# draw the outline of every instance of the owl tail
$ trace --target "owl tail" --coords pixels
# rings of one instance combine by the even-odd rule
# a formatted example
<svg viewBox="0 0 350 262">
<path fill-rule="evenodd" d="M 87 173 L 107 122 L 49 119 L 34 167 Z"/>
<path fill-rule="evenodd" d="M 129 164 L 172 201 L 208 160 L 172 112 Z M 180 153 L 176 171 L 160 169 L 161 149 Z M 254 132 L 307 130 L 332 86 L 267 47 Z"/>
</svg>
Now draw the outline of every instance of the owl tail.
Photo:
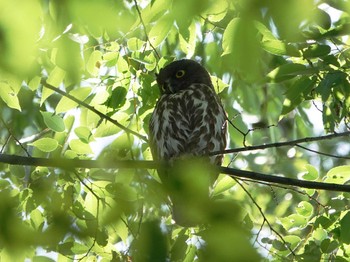
<svg viewBox="0 0 350 262">
<path fill-rule="evenodd" d="M 209 193 L 213 178 L 217 173 L 213 167 L 208 162 L 201 159 L 189 158 L 191 159 L 183 159 L 174 161 L 166 167 L 162 168 L 159 172 L 162 181 L 172 203 L 172 213 L 174 221 L 179 225 L 186 227 L 197 226 L 206 223 L 208 216 L 208 209 L 210 205 L 210 200 Z"/>
</svg>

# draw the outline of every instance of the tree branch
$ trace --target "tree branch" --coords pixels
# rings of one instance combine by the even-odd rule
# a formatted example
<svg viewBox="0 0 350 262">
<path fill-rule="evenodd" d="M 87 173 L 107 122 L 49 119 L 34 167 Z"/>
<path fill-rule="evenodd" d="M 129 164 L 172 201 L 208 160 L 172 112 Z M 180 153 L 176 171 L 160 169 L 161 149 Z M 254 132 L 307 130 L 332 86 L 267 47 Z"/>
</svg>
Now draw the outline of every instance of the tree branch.
<svg viewBox="0 0 350 262">
<path fill-rule="evenodd" d="M 52 90 L 60 94 L 65 97 L 69 98 L 71 100 L 93 112 L 103 119 L 104 119 L 112 123 L 126 132 L 132 134 L 136 136 L 144 141 L 148 142 L 148 138 L 124 126 L 117 121 L 97 110 L 93 107 L 86 103 L 63 91 L 49 84 L 43 79 L 42 78 L 41 83 L 41 84 L 47 88 Z"/>
<path fill-rule="evenodd" d="M 275 148 L 279 147 L 288 146 L 298 146 L 298 144 L 324 140 L 327 140 L 335 138 L 340 137 L 350 136 L 350 131 L 340 133 L 336 133 L 328 135 L 316 137 L 308 137 L 300 139 L 283 142 L 272 143 L 268 144 L 254 146 L 240 147 L 242 148 L 229 149 L 221 151 L 211 152 L 209 155 L 227 154 L 232 153 L 237 153 L 245 151 L 250 151 L 271 148 L 275 147 Z"/>
<path fill-rule="evenodd" d="M 121 160 L 105 161 L 70 159 L 56 158 L 58 159 L 26 157 L 13 155 L 0 154 L 0 162 L 15 165 L 39 166 L 54 167 L 66 169 L 81 168 L 129 168 L 152 169 L 156 169 L 165 163 L 155 161 L 133 160 Z M 350 185 L 337 184 L 302 180 L 259 173 L 258 172 L 248 171 L 225 167 L 219 167 L 220 172 L 235 178 L 248 178 L 253 180 L 266 182 L 276 184 L 292 186 L 311 189 L 315 189 L 331 191 L 346 192 L 350 192 Z"/>
<path fill-rule="evenodd" d="M 146 40 L 149 44 L 155 53 L 158 59 L 160 59 L 161 58 L 156 49 L 151 42 L 148 35 L 146 28 L 146 26 L 143 20 L 141 12 L 138 5 L 137 0 L 134 0 L 134 4 L 140 20 L 141 24 L 143 28 L 146 39 Z"/>
</svg>

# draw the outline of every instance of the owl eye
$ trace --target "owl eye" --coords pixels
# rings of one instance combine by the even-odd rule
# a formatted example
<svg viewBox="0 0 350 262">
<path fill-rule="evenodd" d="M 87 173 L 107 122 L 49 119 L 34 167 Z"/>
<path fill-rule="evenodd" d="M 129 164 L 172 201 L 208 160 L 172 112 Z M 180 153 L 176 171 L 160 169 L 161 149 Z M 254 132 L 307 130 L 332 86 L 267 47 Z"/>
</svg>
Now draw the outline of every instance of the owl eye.
<svg viewBox="0 0 350 262">
<path fill-rule="evenodd" d="M 177 71 L 175 75 L 177 79 L 178 78 L 182 78 L 185 74 L 185 71 L 184 70 L 180 70 L 178 71 Z"/>
</svg>

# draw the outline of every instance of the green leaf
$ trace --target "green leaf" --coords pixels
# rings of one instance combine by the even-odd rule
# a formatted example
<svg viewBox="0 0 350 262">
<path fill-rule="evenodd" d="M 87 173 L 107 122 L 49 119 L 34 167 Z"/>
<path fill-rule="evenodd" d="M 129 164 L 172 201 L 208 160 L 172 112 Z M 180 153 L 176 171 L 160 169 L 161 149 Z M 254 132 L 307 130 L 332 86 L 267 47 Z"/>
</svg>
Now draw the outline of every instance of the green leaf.
<svg viewBox="0 0 350 262">
<path fill-rule="evenodd" d="M 119 86 L 114 89 L 113 90 L 111 95 L 105 104 L 109 107 L 115 109 L 119 108 L 119 107 L 123 106 L 126 100 L 127 91 L 126 88 L 122 87 L 123 86 Z"/>
<path fill-rule="evenodd" d="M 289 243 L 291 248 L 293 249 L 299 245 L 301 240 L 301 238 L 299 236 L 295 235 L 287 235 L 283 237 L 286 242 Z"/>
<path fill-rule="evenodd" d="M 323 253 L 331 253 L 335 251 L 339 246 L 339 244 L 338 242 L 333 240 L 333 241 L 328 238 L 327 238 L 322 241 L 320 246 Z M 342 260 L 335 258 L 336 261 L 342 261 Z M 344 262 L 347 260 L 343 260 Z"/>
<path fill-rule="evenodd" d="M 34 91 L 38 89 L 40 85 L 41 79 L 41 77 L 40 76 L 36 76 L 34 77 L 29 81 L 28 86 L 32 91 Z"/>
<path fill-rule="evenodd" d="M 127 44 L 128 48 L 132 51 L 140 51 L 145 48 L 146 42 L 138 38 L 134 37 L 128 39 Z"/>
<path fill-rule="evenodd" d="M 65 125 L 63 120 L 60 116 L 52 114 L 53 113 L 45 112 L 41 111 L 40 113 L 42 114 L 45 124 L 52 130 L 58 132 L 63 132 L 65 129 Z"/>
<path fill-rule="evenodd" d="M 106 186 L 106 190 L 111 194 L 113 194 L 114 198 L 127 201 L 136 201 L 139 197 L 138 193 L 136 192 L 134 188 L 124 184 L 120 183 L 111 183 Z"/>
<path fill-rule="evenodd" d="M 295 230 L 304 228 L 307 224 L 307 220 L 308 221 L 304 216 L 297 214 L 293 214 L 286 217 L 280 219 L 280 220 L 284 228 L 288 231 L 293 231 Z"/>
<path fill-rule="evenodd" d="M 285 43 L 279 40 L 267 40 L 262 42 L 262 48 L 272 54 L 277 55 L 283 56 L 284 55 L 292 56 L 296 57 L 300 57 L 301 55 L 298 49 L 295 47 L 291 45 Z"/>
<path fill-rule="evenodd" d="M 62 83 L 64 78 L 66 74 L 66 72 L 62 69 L 60 67 L 56 66 L 51 72 L 48 77 L 46 82 L 51 85 L 55 87 L 57 87 Z M 42 102 L 46 100 L 47 97 L 43 97 L 42 100 L 41 105 L 42 103 Z"/>
<path fill-rule="evenodd" d="M 5 102 L 7 106 L 18 110 L 21 111 L 21 107 L 18 100 L 17 93 L 8 83 L 0 81 L 0 95 L 1 99 Z"/>
<path fill-rule="evenodd" d="M 292 63 L 288 63 L 280 66 L 271 71 L 267 76 L 274 82 L 280 82 L 289 79 L 293 78 L 299 75 L 305 74 L 307 69 L 305 65 Z"/>
<path fill-rule="evenodd" d="M 180 45 L 181 50 L 185 53 L 186 53 L 188 57 L 192 57 L 195 51 L 196 45 L 196 23 L 194 22 L 192 23 L 191 23 L 188 29 L 188 34 L 187 36 L 182 34 L 179 35 Z"/>
<path fill-rule="evenodd" d="M 92 136 L 90 129 L 89 129 L 86 127 L 81 126 L 76 128 L 75 129 L 74 131 L 75 133 L 79 138 L 80 139 L 85 143 L 88 143 L 90 141 L 90 137 Z"/>
<path fill-rule="evenodd" d="M 327 45 L 313 44 L 309 46 L 308 46 L 306 50 L 303 53 L 303 57 L 307 59 L 315 58 L 319 58 L 328 55 L 331 51 L 331 50 L 330 46 Z"/>
<path fill-rule="evenodd" d="M 321 228 L 318 228 L 314 230 L 313 234 L 312 234 L 314 239 L 316 243 L 320 243 L 325 239 L 328 237 L 327 231 L 325 229 Z"/>
<path fill-rule="evenodd" d="M 41 138 L 32 143 L 29 143 L 29 145 L 31 145 L 35 147 L 44 152 L 51 152 L 55 150 L 58 146 L 58 142 L 54 139 L 50 138 Z"/>
<path fill-rule="evenodd" d="M 309 77 L 303 76 L 295 81 L 291 87 L 290 86 L 288 90 L 286 93 L 286 97 L 283 103 L 283 107 L 282 109 L 281 116 L 284 116 L 298 106 L 301 102 L 305 100 L 310 93 L 316 82 L 316 79 L 310 79 Z"/>
<path fill-rule="evenodd" d="M 183 230 L 178 233 L 174 244 L 173 245 L 171 249 L 171 261 L 183 261 L 184 257 L 185 257 L 187 248 L 187 244 L 186 242 L 188 238 L 188 236 L 189 235 L 185 234 L 185 230 Z"/>
<path fill-rule="evenodd" d="M 222 56 L 227 56 L 226 60 L 227 59 L 235 70 L 241 75 L 249 82 L 255 82 L 259 79 L 263 77 L 260 70 L 260 61 L 262 55 L 260 42 L 258 41 L 257 34 L 257 30 L 255 26 L 253 21 L 249 19 L 237 18 L 233 18 L 227 26 L 224 32 L 223 37 L 222 44 L 223 52 Z"/>
<path fill-rule="evenodd" d="M 87 62 L 86 66 L 86 70 L 93 76 L 98 76 L 99 71 L 102 59 L 102 55 L 101 51 L 97 50 L 94 50 L 90 55 Z"/>
<path fill-rule="evenodd" d="M 233 187 L 236 183 L 232 178 L 226 175 L 223 176 L 218 178 L 216 185 L 214 189 L 213 194 L 215 196 L 220 194 L 228 190 Z"/>
<path fill-rule="evenodd" d="M 340 238 L 343 243 L 350 244 L 350 212 L 347 212 L 345 216 L 341 219 L 340 224 Z"/>
<path fill-rule="evenodd" d="M 62 97 L 57 105 L 55 109 L 56 114 L 66 112 L 71 109 L 75 108 L 78 104 L 72 100 L 66 97 Z M 79 88 L 72 90 L 69 94 L 78 99 L 81 101 L 83 101 L 87 98 L 91 91 L 91 88 L 87 87 L 82 87 L 80 88 Z"/>
<path fill-rule="evenodd" d="M 316 88 L 316 92 L 321 95 L 322 99 L 323 102 L 327 101 L 332 91 L 332 87 L 333 87 L 342 83 L 345 81 L 346 82 L 347 75 L 344 73 L 340 71 L 336 71 L 332 72 L 329 72 L 322 80 Z"/>
<path fill-rule="evenodd" d="M 346 165 L 342 166 L 339 166 L 335 167 L 328 171 L 328 172 L 326 175 L 326 177 L 325 182 L 329 183 L 344 184 L 350 180 L 350 165 Z"/>
<path fill-rule="evenodd" d="M 83 66 L 83 61 L 81 55 L 81 46 L 77 41 L 73 41 L 74 37 L 70 37 L 66 34 L 62 34 L 60 38 L 59 38 L 54 42 L 57 52 L 54 52 L 52 59 L 55 65 L 66 71 L 65 75 L 67 80 L 74 82 L 74 83 L 79 81 L 84 65 Z"/>
<path fill-rule="evenodd" d="M 303 179 L 307 180 L 312 181 L 316 180 L 318 177 L 318 171 L 314 166 L 307 164 L 309 165 L 305 165 L 305 169 L 308 171 L 302 176 L 303 178 Z"/>
<path fill-rule="evenodd" d="M 109 122 L 103 121 L 98 127 L 96 130 L 96 132 L 94 134 L 95 137 L 103 137 L 116 134 L 117 133 L 121 130 L 120 128 L 113 124 Z M 118 122 L 124 126 L 127 126 L 128 120 L 129 122 L 130 117 L 129 115 L 123 112 L 118 111 L 112 118 L 117 120 Z"/>
<path fill-rule="evenodd" d="M 34 209 L 30 214 L 30 220 L 31 224 L 35 230 L 37 230 L 43 225 L 45 221 L 44 222 L 44 217 L 42 213 L 37 209 Z"/>
<path fill-rule="evenodd" d="M 168 14 L 159 19 L 156 23 L 151 29 L 149 33 L 149 39 L 153 46 L 154 47 L 156 47 L 163 42 L 173 27 L 174 21 L 171 15 Z"/>
<path fill-rule="evenodd" d="M 309 202 L 303 201 L 299 203 L 296 209 L 297 213 L 305 217 L 310 217 L 313 213 L 313 207 Z"/>
<path fill-rule="evenodd" d="M 51 258 L 44 256 L 35 256 L 32 258 L 32 262 L 53 262 L 56 261 Z"/>
<path fill-rule="evenodd" d="M 229 9 L 228 8 L 228 2 L 224 0 L 217 0 L 212 2 L 209 9 L 205 10 L 205 13 L 208 14 L 207 17 L 208 20 L 215 23 L 220 21 L 223 20 L 227 13 Z"/>
<path fill-rule="evenodd" d="M 90 144 L 85 143 L 78 139 L 72 139 L 69 143 L 70 148 L 74 151 L 79 154 L 91 154 L 93 153 L 89 145 Z"/>
</svg>

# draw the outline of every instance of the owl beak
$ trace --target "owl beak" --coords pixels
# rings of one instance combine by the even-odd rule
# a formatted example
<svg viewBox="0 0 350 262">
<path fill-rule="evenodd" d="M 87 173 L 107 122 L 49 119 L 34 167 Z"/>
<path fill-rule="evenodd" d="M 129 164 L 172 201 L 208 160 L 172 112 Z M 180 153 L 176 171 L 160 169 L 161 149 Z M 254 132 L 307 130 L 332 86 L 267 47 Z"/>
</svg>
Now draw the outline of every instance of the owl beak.
<svg viewBox="0 0 350 262">
<path fill-rule="evenodd" d="M 168 92 L 173 93 L 174 93 L 174 91 L 171 85 L 169 80 L 166 80 L 164 83 L 162 89 L 163 87 L 164 93 L 167 89 Z"/>
</svg>

